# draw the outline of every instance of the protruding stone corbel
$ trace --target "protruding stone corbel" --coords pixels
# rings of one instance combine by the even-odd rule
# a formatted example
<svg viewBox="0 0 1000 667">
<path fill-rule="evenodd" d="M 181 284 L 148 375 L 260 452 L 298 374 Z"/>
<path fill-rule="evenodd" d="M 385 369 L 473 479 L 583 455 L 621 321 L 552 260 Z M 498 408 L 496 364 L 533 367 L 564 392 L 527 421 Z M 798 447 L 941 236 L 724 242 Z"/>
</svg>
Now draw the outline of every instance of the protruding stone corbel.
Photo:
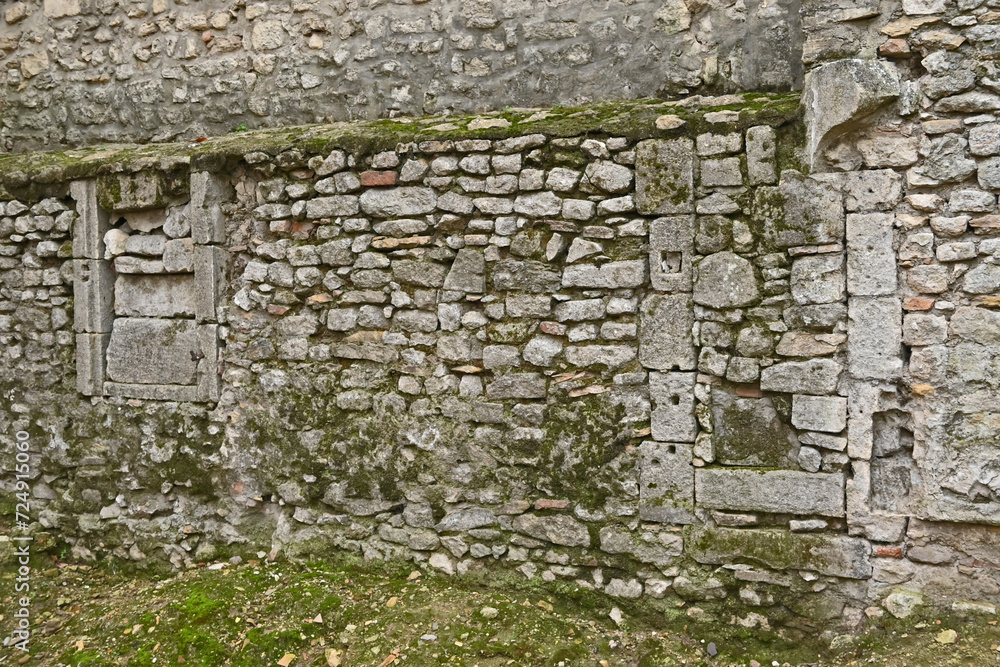
<svg viewBox="0 0 1000 667">
<path fill-rule="evenodd" d="M 807 155 L 811 170 L 816 171 L 820 163 L 819 152 L 835 139 L 851 129 L 857 122 L 873 113 L 900 96 L 900 83 L 898 74 L 894 66 L 887 62 L 875 60 L 847 59 L 826 64 L 814 69 L 806 76 L 803 98 L 807 136 Z"/>
</svg>

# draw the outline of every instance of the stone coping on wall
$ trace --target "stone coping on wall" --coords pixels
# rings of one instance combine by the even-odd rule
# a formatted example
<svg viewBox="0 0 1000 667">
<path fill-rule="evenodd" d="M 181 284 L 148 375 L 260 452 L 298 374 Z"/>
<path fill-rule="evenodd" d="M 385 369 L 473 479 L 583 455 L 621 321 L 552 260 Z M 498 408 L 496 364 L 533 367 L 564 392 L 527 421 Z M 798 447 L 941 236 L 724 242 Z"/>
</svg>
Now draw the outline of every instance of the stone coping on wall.
<svg viewBox="0 0 1000 667">
<path fill-rule="evenodd" d="M 372 154 L 412 142 L 472 139 L 501 139 L 535 133 L 557 138 L 594 134 L 649 138 L 688 136 L 722 127 L 745 129 L 753 125 L 783 125 L 800 119 L 800 94 L 743 93 L 720 96 L 698 96 L 667 102 L 653 100 L 621 101 L 574 108 L 514 109 L 483 115 L 438 116 L 423 118 L 401 118 L 292 127 L 237 133 L 216 137 L 191 137 L 191 141 L 159 144 L 112 144 L 72 150 L 0 155 L 0 197 L 51 195 L 60 185 L 65 189 L 70 181 L 104 174 L 150 170 L 165 171 L 219 171 L 256 153 L 268 159 L 296 147 L 317 154 L 339 148 L 354 153 Z M 723 116 L 712 118 L 711 113 L 725 112 Z"/>
</svg>

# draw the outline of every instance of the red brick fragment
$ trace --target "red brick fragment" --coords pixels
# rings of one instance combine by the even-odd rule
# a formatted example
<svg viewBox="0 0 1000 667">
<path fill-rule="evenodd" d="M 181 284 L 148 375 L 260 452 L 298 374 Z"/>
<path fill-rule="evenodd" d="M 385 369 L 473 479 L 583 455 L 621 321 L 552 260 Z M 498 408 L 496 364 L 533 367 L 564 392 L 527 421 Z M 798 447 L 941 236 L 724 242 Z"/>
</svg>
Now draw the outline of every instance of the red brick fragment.
<svg viewBox="0 0 1000 667">
<path fill-rule="evenodd" d="M 280 316 L 286 314 L 289 310 L 289 308 L 273 304 L 269 304 L 267 307 L 268 312 L 273 315 Z"/>
<path fill-rule="evenodd" d="M 901 546 L 879 546 L 875 548 L 873 555 L 876 557 L 903 559 L 903 550 Z"/>
<path fill-rule="evenodd" d="M 567 329 L 566 325 L 555 322 L 545 321 L 540 324 L 540 329 L 545 333 L 558 336 L 565 335 Z"/>
<path fill-rule="evenodd" d="M 362 186 L 370 187 L 377 186 L 391 186 L 396 184 L 397 176 L 397 171 L 366 171 L 362 172 L 360 177 Z"/>
<path fill-rule="evenodd" d="M 931 309 L 935 303 L 935 299 L 920 297 L 908 297 L 903 299 L 903 309 L 907 311 L 926 311 Z"/>
<path fill-rule="evenodd" d="M 535 501 L 535 510 L 555 509 L 558 510 L 568 509 L 572 503 L 568 500 L 562 500 L 541 498 Z"/>
<path fill-rule="evenodd" d="M 908 57 L 911 53 L 908 42 L 904 39 L 894 38 L 896 39 L 889 39 L 880 46 L 878 51 L 881 56 L 889 58 L 901 58 Z"/>
<path fill-rule="evenodd" d="M 758 387 L 752 386 L 737 386 L 735 389 L 735 393 L 740 397 L 755 398 L 759 398 L 763 397 L 763 393 Z"/>
</svg>

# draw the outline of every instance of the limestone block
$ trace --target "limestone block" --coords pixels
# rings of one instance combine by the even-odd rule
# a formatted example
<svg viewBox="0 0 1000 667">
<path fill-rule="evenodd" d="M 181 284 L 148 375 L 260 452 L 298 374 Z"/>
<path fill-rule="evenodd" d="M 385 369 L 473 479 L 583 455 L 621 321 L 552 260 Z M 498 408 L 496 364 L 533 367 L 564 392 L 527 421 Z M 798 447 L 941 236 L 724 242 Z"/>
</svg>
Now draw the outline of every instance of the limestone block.
<svg viewBox="0 0 1000 667">
<path fill-rule="evenodd" d="M 224 243 L 226 238 L 225 227 L 225 217 L 221 208 L 222 204 L 231 199 L 232 189 L 225 176 L 206 172 L 193 172 L 190 177 L 190 202 L 188 215 L 192 237 L 198 244 Z"/>
<path fill-rule="evenodd" d="M 537 373 L 515 373 L 504 375 L 496 375 L 492 381 L 486 385 L 486 395 L 493 399 L 506 399 L 515 398 L 524 399 L 545 398 L 547 391 L 547 382 L 545 376 Z"/>
<path fill-rule="evenodd" d="M 437 196 L 431 188 L 408 186 L 388 189 L 371 189 L 364 192 L 360 198 L 360 207 L 366 214 L 384 218 L 402 218 L 428 214 L 434 211 L 437 203 Z"/>
<path fill-rule="evenodd" d="M 167 241 L 164 246 L 163 255 L 163 260 L 164 270 L 170 273 L 184 273 L 194 271 L 194 241 L 190 238 L 182 238 Z"/>
<path fill-rule="evenodd" d="M 646 259 L 609 262 L 599 266 L 591 264 L 579 264 L 565 267 L 561 283 L 563 287 L 576 287 L 614 289 L 633 288 L 642 285 L 646 280 Z"/>
<path fill-rule="evenodd" d="M 915 346 L 922 346 L 940 344 L 946 341 L 948 333 L 948 323 L 945 317 L 936 315 L 920 313 L 912 313 L 905 316 L 903 327 L 903 342 L 908 345 Z"/>
<path fill-rule="evenodd" d="M 606 192 L 620 194 L 628 191 L 632 184 L 632 172 L 628 167 L 608 161 L 603 160 L 591 163 L 586 167 L 585 176 L 590 184 Z"/>
<path fill-rule="evenodd" d="M 812 473 L 790 470 L 763 470 L 715 468 L 695 469 L 695 487 L 699 507 L 724 510 L 753 511 L 787 514 L 816 515 L 838 517 L 845 515 L 844 496 L 844 478 L 842 474 L 822 473 Z"/>
<path fill-rule="evenodd" d="M 114 314 L 113 301 L 114 293 L 115 273 L 111 267 L 111 262 L 100 260 L 74 260 L 74 326 L 77 333 L 111 333 Z"/>
<path fill-rule="evenodd" d="M 125 240 L 125 252 L 131 254 L 138 255 L 159 257 L 163 254 L 166 238 L 165 236 L 157 234 L 153 235 L 145 234 L 135 234 L 128 236 Z"/>
<path fill-rule="evenodd" d="M 821 149 L 832 141 L 854 121 L 870 114 L 897 98 L 900 93 L 899 75 L 892 63 L 876 60 L 848 59 L 824 64 L 810 71 L 805 80 L 803 99 L 807 132 L 807 157 L 811 168 L 815 168 L 820 158 Z"/>
<path fill-rule="evenodd" d="M 851 214 L 847 216 L 847 290 L 850 295 L 873 296 L 893 294 L 897 286 L 897 277 L 895 257 L 893 247 L 893 232 L 894 216 L 886 213 L 874 213 L 870 214 Z"/>
<path fill-rule="evenodd" d="M 306 217 L 310 219 L 329 218 L 357 215 L 360 209 L 358 196 L 350 195 L 334 195 L 334 196 L 314 198 L 306 201 Z"/>
<path fill-rule="evenodd" d="M 591 543 L 590 535 L 586 525 L 572 517 L 564 515 L 540 516 L 533 514 L 523 514 L 514 518 L 512 525 L 513 530 L 537 539 L 568 547 L 588 547 Z"/>
<path fill-rule="evenodd" d="M 833 393 L 836 389 L 838 379 L 842 370 L 841 365 L 835 361 L 827 359 L 817 359 L 801 362 L 786 362 L 773 365 L 764 369 L 761 374 L 761 389 L 765 391 L 772 391 L 820 395 Z"/>
<path fill-rule="evenodd" d="M 615 369 L 620 367 L 634 359 L 636 355 L 636 351 L 634 347 L 622 345 L 589 345 L 587 346 L 572 346 L 565 349 L 565 358 L 569 364 L 578 367 L 603 366 L 609 369 Z"/>
<path fill-rule="evenodd" d="M 397 260 L 392 262 L 392 269 L 393 277 L 397 282 L 427 287 L 443 287 L 448 270 L 443 265 L 435 263 L 410 260 Z"/>
<path fill-rule="evenodd" d="M 103 239 L 110 227 L 107 212 L 99 207 L 97 201 L 97 180 L 87 180 L 85 181 L 73 181 L 70 185 L 70 193 L 76 204 L 77 217 L 73 232 L 73 256 L 77 258 L 94 259 L 103 259 L 105 250 Z"/>
<path fill-rule="evenodd" d="M 697 434 L 697 424 L 694 412 L 694 391 L 696 374 L 679 372 L 669 373 L 651 372 L 649 378 L 650 397 L 655 405 L 651 415 L 652 439 L 662 442 L 689 443 L 695 441 Z"/>
<path fill-rule="evenodd" d="M 779 415 L 771 398 L 743 398 L 717 388 L 712 393 L 712 442 L 716 461 L 729 465 L 777 467 L 786 467 L 794 464 L 796 451 L 799 444 L 794 431 Z"/>
<path fill-rule="evenodd" d="M 801 305 L 835 303 L 842 301 L 845 296 L 844 254 L 840 253 L 829 253 L 796 258 L 793 262 L 790 277 L 790 284 L 792 296 L 795 303 Z"/>
<path fill-rule="evenodd" d="M 694 485 L 692 444 L 666 443 L 647 441 L 639 445 L 639 515 L 642 520 L 669 523 L 688 524 L 694 522 Z"/>
<path fill-rule="evenodd" d="M 561 275 L 544 263 L 535 261 L 521 261 L 510 259 L 504 259 L 495 263 L 493 268 L 492 279 L 494 289 L 504 291 L 508 290 L 538 294 L 550 294 L 559 290 L 562 283 Z"/>
<path fill-rule="evenodd" d="M 201 349 L 201 357 L 198 361 L 197 376 L 197 392 L 195 400 L 203 402 L 215 402 L 219 400 L 221 388 L 221 380 L 219 364 L 219 327 L 215 324 L 203 324 L 198 327 L 198 338 Z"/>
<path fill-rule="evenodd" d="M 966 340 L 972 341 L 985 345 L 1000 345 L 1000 313 L 988 309 L 972 307 L 959 307 L 955 312 L 951 319 L 950 325 L 952 333 Z"/>
<path fill-rule="evenodd" d="M 748 260 L 730 252 L 722 252 L 708 256 L 697 265 L 694 285 L 693 298 L 695 303 L 715 308 L 732 308 L 750 305 L 761 298 L 753 266 Z"/>
<path fill-rule="evenodd" d="M 706 564 L 721 565 L 744 559 L 763 564 L 769 568 L 813 571 L 824 575 L 856 579 L 866 579 L 871 576 L 872 566 L 870 562 L 871 545 L 865 540 L 837 535 L 796 533 L 773 529 L 746 529 L 693 527 L 685 529 L 685 551 L 697 561 Z"/>
<path fill-rule="evenodd" d="M 691 262 L 693 249 L 695 220 L 694 216 L 675 216 L 656 219 L 650 223 L 650 251 L 649 266 L 651 283 L 655 290 L 667 292 L 690 291 L 692 284 L 692 266 Z"/>
<path fill-rule="evenodd" d="M 196 323 L 192 320 L 173 320 L 138 318 L 116 318 L 107 352 L 107 376 L 113 382 L 130 384 L 173 385 L 194 385 L 196 374 L 201 347 Z"/>
<path fill-rule="evenodd" d="M 216 322 L 216 308 L 221 304 L 222 296 L 226 287 L 226 276 L 229 254 L 225 249 L 212 246 L 196 246 L 194 256 L 195 304 L 197 318 L 199 322 Z"/>
<path fill-rule="evenodd" d="M 739 157 L 701 160 L 700 173 L 701 185 L 705 187 L 727 186 L 732 187 L 741 186 L 743 183 Z"/>
<path fill-rule="evenodd" d="M 99 176 L 97 183 L 97 195 L 100 206 L 107 211 L 142 211 L 164 207 L 166 195 L 166 188 L 162 174 L 158 172 L 139 172 L 132 174 L 115 174 Z"/>
<path fill-rule="evenodd" d="M 459 291 L 469 293 L 482 293 L 485 289 L 485 260 L 483 254 L 475 250 L 466 248 L 458 251 L 457 255 L 442 287 L 446 290 Z"/>
<path fill-rule="evenodd" d="M 834 184 L 803 175 L 795 171 L 787 170 L 782 173 L 778 187 L 763 186 L 756 189 L 751 211 L 753 216 L 762 226 L 765 239 L 772 245 L 778 248 L 842 242 L 844 233 L 844 219 L 843 196 L 839 188 Z"/>
<path fill-rule="evenodd" d="M 798 428 L 831 433 L 839 433 L 846 428 L 847 408 L 847 399 L 839 397 L 823 397 L 803 395 L 793 395 L 792 412 L 792 424 Z"/>
<path fill-rule="evenodd" d="M 146 400 L 182 402 L 194 402 L 200 400 L 197 386 L 148 384 L 134 384 L 111 382 L 104 382 L 103 395 L 114 398 L 132 398 Z"/>
<path fill-rule="evenodd" d="M 195 317 L 195 277 L 189 274 L 176 276 L 156 275 L 120 275 L 115 282 L 115 295 L 114 302 L 115 314 L 122 317 Z"/>
<path fill-rule="evenodd" d="M 694 142 L 686 137 L 672 140 L 649 140 L 640 142 L 636 148 L 636 204 L 638 212 L 645 215 L 670 215 L 694 212 L 693 186 L 694 158 Z"/>
<path fill-rule="evenodd" d="M 59 18 L 79 15 L 81 12 L 81 4 L 80 0 L 44 0 L 44 15 L 49 18 Z"/>
<path fill-rule="evenodd" d="M 106 350 L 110 339 L 110 334 L 77 334 L 76 339 L 76 359 L 77 389 L 81 394 L 89 396 L 103 396 L 103 386 L 105 374 Z"/>
<path fill-rule="evenodd" d="M 893 297 L 880 297 L 866 298 L 856 297 L 849 300 L 848 317 L 848 369 L 852 376 L 859 379 L 893 379 L 899 376 L 902 370 L 902 311 L 900 299 Z"/>
<path fill-rule="evenodd" d="M 903 177 L 895 171 L 890 169 L 872 170 L 849 173 L 845 181 L 845 207 L 847 211 L 853 212 L 857 211 L 864 212 L 892 210 L 901 200 L 903 195 Z"/>
<path fill-rule="evenodd" d="M 696 365 L 696 355 L 692 334 L 694 319 L 693 309 L 689 296 L 682 294 L 673 295 L 651 295 L 645 298 L 640 305 L 639 328 L 639 361 L 645 367 L 657 370 L 693 370 Z"/>
<path fill-rule="evenodd" d="M 753 186 L 774 184 L 777 180 L 775 162 L 777 139 L 776 132 L 771 126 L 756 126 L 748 129 L 746 135 L 747 168 L 749 184 Z"/>
<path fill-rule="evenodd" d="M 966 274 L 964 278 L 963 287 L 964 291 L 973 294 L 987 294 L 996 293 L 1000 288 L 1000 265 L 983 263 L 977 266 Z"/>
</svg>

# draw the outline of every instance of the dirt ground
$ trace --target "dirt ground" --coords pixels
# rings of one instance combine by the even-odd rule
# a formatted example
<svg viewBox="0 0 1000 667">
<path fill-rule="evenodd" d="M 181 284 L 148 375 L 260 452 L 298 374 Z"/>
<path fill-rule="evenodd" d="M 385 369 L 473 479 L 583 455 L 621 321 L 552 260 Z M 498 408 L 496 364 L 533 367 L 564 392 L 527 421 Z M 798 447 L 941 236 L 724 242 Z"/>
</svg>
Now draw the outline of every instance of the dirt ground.
<svg viewBox="0 0 1000 667">
<path fill-rule="evenodd" d="M 884 618 L 864 636 L 837 638 L 832 651 L 828 640 L 736 628 L 719 622 L 692 619 L 675 604 L 621 601 L 569 584 L 536 585 L 504 575 L 448 577 L 415 570 L 411 566 L 344 561 L 307 564 L 248 561 L 239 565 L 216 562 L 163 579 L 99 567 L 52 562 L 31 572 L 31 633 L 27 653 L 14 645 L 15 571 L 0 569 L 0 632 L 5 639 L 0 654 L 0 665 L 177 665 L 315 666 L 462 665 L 488 667 L 507 665 L 691 665 L 768 667 L 790 665 L 975 666 L 1000 665 L 1000 635 L 995 617 L 987 614 L 943 615 L 931 611 L 903 620 Z"/>
</svg>

